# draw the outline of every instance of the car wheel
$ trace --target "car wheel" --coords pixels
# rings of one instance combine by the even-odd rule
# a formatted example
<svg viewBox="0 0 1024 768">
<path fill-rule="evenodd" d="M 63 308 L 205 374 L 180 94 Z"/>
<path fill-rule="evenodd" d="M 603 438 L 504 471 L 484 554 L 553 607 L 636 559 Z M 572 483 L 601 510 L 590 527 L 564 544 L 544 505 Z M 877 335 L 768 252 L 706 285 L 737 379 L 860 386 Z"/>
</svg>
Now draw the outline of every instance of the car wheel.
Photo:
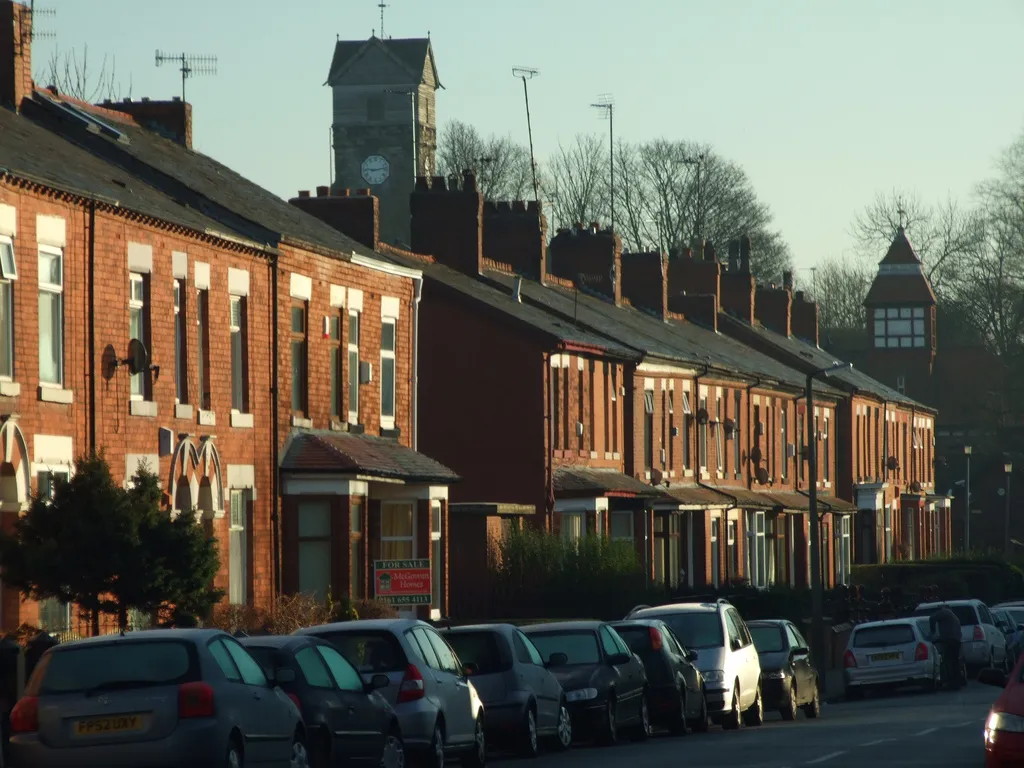
<svg viewBox="0 0 1024 768">
<path fill-rule="evenodd" d="M 703 689 L 700 696 L 700 713 L 697 720 L 694 723 L 694 731 L 701 733 L 707 733 L 710 728 L 710 719 L 707 706 L 706 693 Z"/>
<path fill-rule="evenodd" d="M 444 734 L 441 723 L 437 722 L 435 725 L 430 747 L 424 761 L 425 768 L 444 768 L 445 759 Z"/>
<path fill-rule="evenodd" d="M 473 745 L 471 750 L 465 754 L 461 762 L 469 768 L 483 768 L 486 764 L 486 745 L 484 724 L 482 714 L 477 717 L 475 724 Z"/>
<path fill-rule="evenodd" d="M 808 719 L 814 719 L 820 716 L 820 696 L 817 681 L 816 679 L 813 683 L 813 693 L 811 701 L 803 707 L 805 715 Z"/>
<path fill-rule="evenodd" d="M 300 733 L 296 732 L 293 738 L 289 768 L 310 768 L 309 757 L 304 738 Z"/>
<path fill-rule="evenodd" d="M 404 768 L 405 764 L 405 753 L 404 742 L 398 729 L 393 726 L 386 736 L 380 764 L 381 768 Z"/>
<path fill-rule="evenodd" d="M 244 762 L 242 750 L 236 741 L 232 739 L 227 751 L 225 762 L 225 768 L 243 768 Z"/>
<path fill-rule="evenodd" d="M 558 721 L 554 743 L 555 747 L 560 751 L 568 750 L 572 746 L 573 735 L 571 714 L 568 709 L 566 702 L 563 700 L 560 704 Z"/>
<path fill-rule="evenodd" d="M 763 699 L 760 685 L 758 685 L 755 701 L 753 705 L 744 712 L 744 720 L 746 725 L 755 727 L 763 724 L 764 716 Z"/>
<path fill-rule="evenodd" d="M 742 728 L 742 717 L 740 707 L 740 692 L 739 685 L 735 684 L 732 697 L 732 704 L 730 712 L 726 715 L 722 722 L 723 729 L 730 730 L 736 730 Z"/>
<path fill-rule="evenodd" d="M 528 707 L 524 718 L 520 752 L 523 757 L 534 758 L 540 754 L 539 738 L 537 728 L 537 720 L 534 707 L 531 703 Z"/>
<path fill-rule="evenodd" d="M 600 726 L 599 741 L 605 745 L 613 745 L 617 743 L 618 739 L 617 712 L 616 700 L 610 694 L 606 704 L 605 710 L 604 723 Z"/>
<path fill-rule="evenodd" d="M 685 690 L 680 690 L 679 696 L 678 713 L 674 716 L 670 726 L 670 730 L 673 735 L 682 736 L 686 735 L 689 729 L 687 717 L 687 699 Z"/>
<path fill-rule="evenodd" d="M 648 739 L 651 734 L 651 727 L 649 709 L 647 699 L 646 690 L 640 695 L 640 705 L 638 715 L 638 723 L 634 730 L 633 741 L 643 741 Z"/>
<path fill-rule="evenodd" d="M 795 719 L 798 708 L 797 703 L 797 694 L 795 684 L 789 685 L 789 692 L 788 699 L 780 710 L 781 715 L 784 720 L 791 721 Z"/>
</svg>

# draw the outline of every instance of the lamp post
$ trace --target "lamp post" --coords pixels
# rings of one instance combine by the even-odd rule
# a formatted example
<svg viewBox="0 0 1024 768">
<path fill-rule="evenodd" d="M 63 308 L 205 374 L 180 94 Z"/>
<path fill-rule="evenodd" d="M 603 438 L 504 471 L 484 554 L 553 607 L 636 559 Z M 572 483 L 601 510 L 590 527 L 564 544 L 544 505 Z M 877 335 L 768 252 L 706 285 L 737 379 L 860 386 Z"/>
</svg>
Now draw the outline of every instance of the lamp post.
<svg viewBox="0 0 1024 768">
<path fill-rule="evenodd" d="M 964 445 L 964 451 L 966 462 L 965 491 L 966 498 L 965 505 L 964 536 L 963 553 L 966 555 L 970 550 L 970 516 L 971 512 L 970 483 L 970 463 L 972 448 L 970 445 Z"/>
<path fill-rule="evenodd" d="M 806 375 L 805 399 L 807 412 L 807 438 L 809 482 L 808 486 L 809 506 L 810 565 L 812 596 L 812 657 L 818 666 L 820 680 L 824 680 L 827 668 L 824 657 L 823 610 L 823 585 L 821 567 L 821 543 L 817 504 L 817 436 L 814 430 L 813 411 L 814 406 L 813 393 L 813 380 L 819 376 L 827 376 L 831 373 L 841 370 L 852 370 L 852 364 L 836 361 L 830 366 L 813 371 Z"/>
<path fill-rule="evenodd" d="M 1006 461 L 1004 468 L 1006 477 L 1005 498 L 1004 527 L 1004 540 L 1005 556 L 1008 558 L 1011 552 L 1010 527 L 1010 485 L 1012 469 L 1012 463 Z"/>
</svg>

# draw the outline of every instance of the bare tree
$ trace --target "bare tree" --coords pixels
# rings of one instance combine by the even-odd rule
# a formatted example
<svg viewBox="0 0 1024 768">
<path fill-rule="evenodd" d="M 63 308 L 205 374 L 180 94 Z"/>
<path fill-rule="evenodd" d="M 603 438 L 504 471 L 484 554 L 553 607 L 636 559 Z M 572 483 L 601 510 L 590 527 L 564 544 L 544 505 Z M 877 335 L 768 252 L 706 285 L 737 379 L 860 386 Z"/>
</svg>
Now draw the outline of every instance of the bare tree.
<svg viewBox="0 0 1024 768">
<path fill-rule="evenodd" d="M 56 49 L 45 64 L 41 75 L 34 78 L 47 86 L 56 88 L 58 92 L 86 102 L 95 103 L 104 99 L 119 100 L 122 90 L 116 76 L 116 60 L 112 57 L 104 56 L 97 72 L 89 59 L 88 45 L 84 45 L 80 56 L 73 50 L 62 53 Z M 129 81 L 128 94 L 131 95 L 131 85 Z"/>
<path fill-rule="evenodd" d="M 520 200 L 533 198 L 530 154 L 527 148 L 515 142 L 509 136 L 494 136 L 484 137 L 472 126 L 460 121 L 451 121 L 441 134 L 437 149 L 437 159 L 439 171 L 443 176 L 460 175 L 465 170 L 472 170 L 476 175 L 478 187 L 486 200 Z"/>
<path fill-rule="evenodd" d="M 865 329 L 865 311 L 863 303 L 874 276 L 872 269 L 864 260 L 853 258 L 829 258 L 819 263 L 816 268 L 812 292 L 819 309 L 819 324 L 823 331 L 853 331 Z"/>
<path fill-rule="evenodd" d="M 559 144 L 559 148 L 548 161 L 548 173 L 550 180 L 545 186 L 545 196 L 552 201 L 556 227 L 571 226 L 575 223 L 603 222 L 608 220 L 608 147 L 600 137 L 590 134 L 578 134 L 570 144 Z"/>
</svg>

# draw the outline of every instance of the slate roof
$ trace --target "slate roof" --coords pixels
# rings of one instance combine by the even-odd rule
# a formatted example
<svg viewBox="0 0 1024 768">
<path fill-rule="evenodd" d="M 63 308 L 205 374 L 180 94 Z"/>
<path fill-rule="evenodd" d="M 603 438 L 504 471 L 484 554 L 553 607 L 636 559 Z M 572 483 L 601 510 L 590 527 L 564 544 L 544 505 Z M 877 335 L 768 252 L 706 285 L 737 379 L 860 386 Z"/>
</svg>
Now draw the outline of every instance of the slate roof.
<svg viewBox="0 0 1024 768">
<path fill-rule="evenodd" d="M 905 229 L 901 226 L 898 230 L 884 258 L 881 260 L 880 265 L 911 265 L 920 264 L 921 261 L 906 236 Z"/>
<path fill-rule="evenodd" d="M 429 38 L 381 39 L 372 35 L 368 40 L 337 41 L 326 84 L 331 85 L 333 80 L 369 46 L 378 46 L 382 48 L 414 74 L 416 83 L 421 82 L 423 69 L 428 55 L 432 64 L 435 83 L 440 86 Z"/>
<path fill-rule="evenodd" d="M 352 474 L 404 481 L 408 483 L 453 483 L 460 479 L 456 473 L 434 460 L 392 439 L 369 435 L 338 432 L 303 431 L 296 434 L 291 438 L 281 462 L 281 470 L 295 472 Z"/>
<path fill-rule="evenodd" d="M 611 469 L 602 469 L 573 465 L 556 467 L 553 478 L 553 488 L 556 495 L 571 496 L 582 494 L 592 494 L 596 496 L 603 496 L 607 494 L 616 494 L 655 498 L 663 495 L 660 489 L 645 482 Z"/>
<path fill-rule="evenodd" d="M 929 282 L 923 274 L 886 274 L 880 272 L 874 279 L 864 300 L 864 306 L 885 305 L 901 305 L 905 306 L 922 305 L 934 305 L 937 301 Z"/>
<path fill-rule="evenodd" d="M 778 349 L 789 358 L 800 361 L 804 364 L 802 368 L 807 371 L 830 366 L 837 359 L 834 355 L 808 342 L 791 335 L 787 337 L 758 323 L 751 324 L 734 317 L 722 314 L 719 318 L 720 327 L 725 329 L 727 333 L 751 332 Z M 830 374 L 828 380 L 848 391 L 853 390 L 864 392 L 892 402 L 897 402 L 921 408 L 927 407 L 887 386 L 855 367 L 851 370 L 841 370 Z M 802 380 L 806 373 L 801 374 Z"/>
<path fill-rule="evenodd" d="M 181 215 L 171 215 L 188 207 L 219 223 L 220 230 L 232 230 L 239 236 L 269 245 L 276 245 L 282 240 L 289 240 L 298 245 L 308 244 L 345 255 L 355 251 L 372 259 L 378 255 L 359 243 L 211 158 L 143 128 L 103 116 L 103 120 L 123 134 L 127 141 L 87 130 L 80 122 L 65 117 L 50 102 L 60 102 L 47 93 L 37 92 L 32 101 L 23 105 L 22 120 L 34 122 L 107 164 L 106 168 L 88 175 L 108 178 L 112 175 L 127 174 L 143 181 L 178 203 L 177 208 L 168 208 L 161 217 L 177 223 Z M 69 168 L 67 173 L 75 173 L 77 169 Z"/>
<path fill-rule="evenodd" d="M 709 488 L 692 484 L 682 485 L 672 484 L 670 480 L 670 485 L 664 489 L 664 493 L 673 501 L 686 506 L 694 506 L 703 509 L 715 507 L 729 507 L 732 503 L 729 498 Z"/>
</svg>

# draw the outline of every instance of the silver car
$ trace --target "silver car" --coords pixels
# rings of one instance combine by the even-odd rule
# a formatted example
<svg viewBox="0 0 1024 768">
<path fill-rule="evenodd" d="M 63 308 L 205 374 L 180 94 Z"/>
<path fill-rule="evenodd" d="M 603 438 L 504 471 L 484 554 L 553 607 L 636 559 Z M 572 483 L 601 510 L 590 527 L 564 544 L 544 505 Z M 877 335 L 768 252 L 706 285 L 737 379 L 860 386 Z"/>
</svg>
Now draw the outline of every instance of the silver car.
<svg viewBox="0 0 1024 768">
<path fill-rule="evenodd" d="M 985 667 L 1000 667 L 1009 668 L 1010 656 L 1007 649 L 1006 636 L 995 625 L 995 620 L 989 609 L 982 601 L 975 599 L 964 599 L 919 604 L 914 613 L 914 617 L 929 617 L 943 605 L 947 605 L 960 621 L 962 634 L 962 652 L 968 666 L 977 669 Z"/>
<path fill-rule="evenodd" d="M 304 768 L 308 765 L 304 729 L 298 708 L 264 673 L 259 664 L 233 637 L 216 629 L 151 630 L 58 644 L 43 655 L 10 717 L 10 754 L 14 768 L 170 768 L 212 765 L 239 768 L 245 763 L 285 768 Z"/>
<path fill-rule="evenodd" d="M 931 690 L 938 688 L 942 681 L 942 660 L 938 650 L 927 633 L 927 627 L 920 620 L 908 619 L 864 623 L 853 628 L 844 656 L 844 673 L 847 698 L 858 698 L 870 689 L 906 685 L 920 685 Z"/>
<path fill-rule="evenodd" d="M 466 766 L 481 768 L 486 761 L 484 706 L 456 654 L 445 640 L 430 624 L 414 619 L 383 619 L 350 621 L 300 629 L 295 633 L 316 636 L 334 645 L 368 682 L 376 675 L 387 675 L 391 684 L 377 690 L 395 709 L 407 751 L 421 758 L 431 768 L 442 768 L 446 756 L 459 755 Z"/>
</svg>

